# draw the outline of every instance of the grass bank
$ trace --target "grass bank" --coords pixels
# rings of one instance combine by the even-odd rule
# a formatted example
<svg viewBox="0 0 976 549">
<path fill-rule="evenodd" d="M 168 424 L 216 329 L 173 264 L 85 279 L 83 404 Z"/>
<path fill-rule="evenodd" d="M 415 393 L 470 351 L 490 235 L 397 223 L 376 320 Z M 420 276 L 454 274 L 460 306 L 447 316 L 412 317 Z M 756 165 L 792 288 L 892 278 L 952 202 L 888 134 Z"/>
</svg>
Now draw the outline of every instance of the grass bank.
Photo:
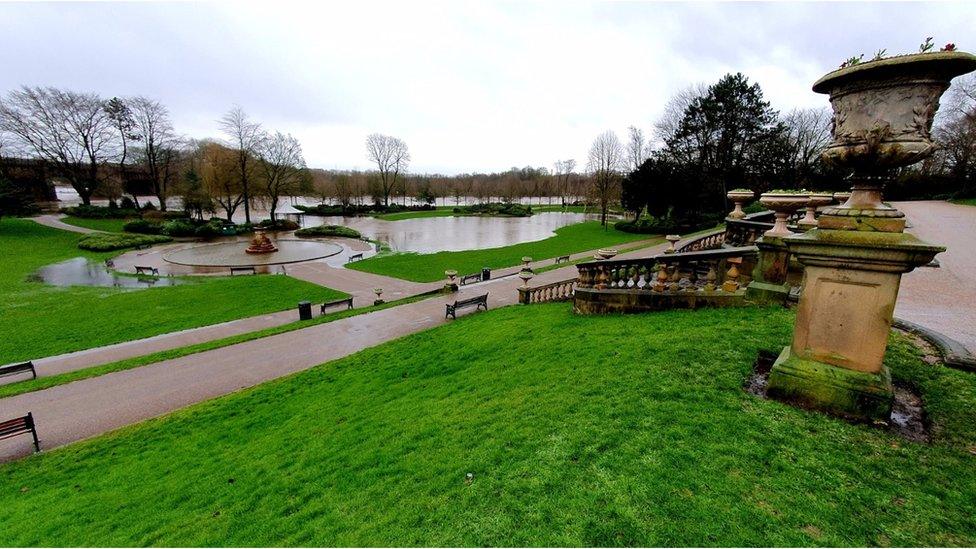
<svg viewBox="0 0 976 549">
<path fill-rule="evenodd" d="M 0 364 L 64 353 L 252 316 L 293 307 L 301 300 L 323 301 L 345 296 L 340 292 L 288 277 L 276 276 L 195 278 L 189 283 L 177 286 L 134 290 L 94 287 L 57 287 L 27 281 L 28 275 L 42 266 L 79 256 L 101 261 L 114 254 L 87 252 L 77 248 L 78 234 L 42 226 L 30 220 L 3 218 L 0 222 L 0 326 Z"/>
<path fill-rule="evenodd" d="M 378 256 L 346 265 L 349 268 L 419 282 L 428 282 L 444 279 L 444 270 L 455 269 L 462 275 L 479 271 L 484 267 L 496 269 L 520 264 L 522 256 L 531 256 L 535 261 L 593 249 L 651 238 L 652 236 L 626 233 L 610 228 L 603 228 L 598 222 L 592 221 L 563 227 L 555 231 L 556 235 L 540 241 L 523 243 L 504 247 L 454 252 L 440 252 L 431 254 L 399 253 Z"/>
<path fill-rule="evenodd" d="M 740 389 L 758 350 L 787 344 L 792 326 L 789 310 L 752 308 L 602 317 L 575 317 L 566 304 L 502 308 L 367 350 L 347 358 L 100 437 L 0 467 L 0 545 L 117 545 L 588 546 L 974 545 L 976 538 L 974 457 L 967 449 L 976 442 L 976 376 L 923 363 L 908 345 L 895 345 L 887 360 L 897 380 L 915 384 L 924 395 L 937 437 L 932 445 L 910 443 L 870 426 L 856 425 L 751 396 Z"/>
<path fill-rule="evenodd" d="M 85 379 L 165 361 L 241 343 L 335 321 L 417 301 L 431 297 L 431 295 L 419 295 L 352 310 L 345 310 L 318 316 L 308 321 L 297 321 L 273 327 L 192 345 L 148 354 L 50 376 L 24 380 L 19 382 L 0 385 L 0 399 L 20 394 L 37 391 Z M 313 312 L 318 310 L 313 303 Z"/>
<path fill-rule="evenodd" d="M 441 217 L 449 217 L 463 214 L 454 214 L 452 206 L 439 206 L 432 210 L 414 211 L 406 211 L 394 213 L 380 214 L 376 214 L 371 216 L 380 219 L 390 221 L 418 218 Z"/>
<path fill-rule="evenodd" d="M 61 219 L 64 223 L 80 227 L 99 231 L 110 232 L 123 232 L 123 226 L 130 220 L 126 219 L 106 219 L 84 218 L 71 216 L 67 216 Z"/>
<path fill-rule="evenodd" d="M 951 200 L 951 202 L 956 204 L 972 206 L 976 206 L 976 197 L 972 198 L 959 199 Z"/>
</svg>

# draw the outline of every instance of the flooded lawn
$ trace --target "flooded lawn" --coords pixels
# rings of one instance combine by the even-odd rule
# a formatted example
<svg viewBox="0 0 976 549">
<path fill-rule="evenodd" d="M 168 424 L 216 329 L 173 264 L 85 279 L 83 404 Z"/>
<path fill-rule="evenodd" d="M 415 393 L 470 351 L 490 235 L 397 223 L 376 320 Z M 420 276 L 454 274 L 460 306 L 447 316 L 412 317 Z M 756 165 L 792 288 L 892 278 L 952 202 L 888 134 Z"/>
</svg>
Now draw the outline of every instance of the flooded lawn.
<svg viewBox="0 0 976 549">
<path fill-rule="evenodd" d="M 134 288 L 144 288 L 164 286 L 172 286 L 186 283 L 182 279 L 165 277 L 147 277 L 126 276 L 114 273 L 102 263 L 82 257 L 79 257 L 42 267 L 30 276 L 28 280 L 56 286 L 84 286 Z"/>
</svg>

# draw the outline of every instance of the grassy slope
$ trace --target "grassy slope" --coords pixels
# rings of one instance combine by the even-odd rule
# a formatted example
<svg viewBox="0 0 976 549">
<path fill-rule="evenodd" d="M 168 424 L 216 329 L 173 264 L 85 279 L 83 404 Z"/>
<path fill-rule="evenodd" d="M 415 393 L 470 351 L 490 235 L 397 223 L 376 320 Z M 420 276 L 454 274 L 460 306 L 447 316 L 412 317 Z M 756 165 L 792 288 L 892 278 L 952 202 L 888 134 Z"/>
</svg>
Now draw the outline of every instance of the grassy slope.
<svg viewBox="0 0 976 549">
<path fill-rule="evenodd" d="M 126 219 L 96 219 L 80 218 L 71 216 L 67 216 L 61 220 L 68 224 L 100 231 L 111 232 L 123 232 L 123 226 L 130 220 Z"/>
<path fill-rule="evenodd" d="M 791 329 L 791 312 L 779 309 L 737 309 L 597 317 L 574 317 L 566 304 L 508 308 L 482 313 L 274 382 L 193 407 L 162 418 L 0 468 L 0 545 L 734 545 L 973 545 L 976 541 L 974 456 L 965 449 L 976 442 L 976 376 L 923 364 L 905 345 L 895 345 L 888 359 L 897 379 L 909 379 L 922 388 L 941 437 L 931 446 L 905 442 L 884 432 L 752 397 L 740 389 L 758 349 L 786 345 Z"/>
<path fill-rule="evenodd" d="M 339 292 L 286 277 L 274 276 L 209 278 L 180 286 L 132 290 L 86 287 L 60 288 L 26 281 L 27 275 L 42 266 L 77 256 L 104 259 L 112 254 L 84 252 L 75 246 L 80 235 L 42 226 L 28 220 L 4 218 L 0 223 L 0 318 L 0 364 L 78 350 L 290 308 L 301 299 L 323 301 L 344 295 Z"/>
<path fill-rule="evenodd" d="M 455 269 L 462 275 L 480 271 L 482 267 L 501 268 L 520 264 L 522 256 L 529 256 L 537 260 L 650 238 L 650 235 L 640 235 L 621 232 L 611 228 L 605 229 L 594 221 L 567 226 L 556 230 L 556 235 L 547 239 L 504 247 L 456 252 L 441 252 L 430 254 L 400 253 L 376 257 L 346 265 L 349 268 L 420 282 L 428 282 L 444 279 L 444 270 Z"/>
<path fill-rule="evenodd" d="M 976 198 L 967 198 L 963 199 L 959 199 L 950 201 L 956 204 L 957 204 L 973 206 L 976 206 Z"/>
<path fill-rule="evenodd" d="M 445 206 L 437 206 L 434 210 L 420 211 L 409 211 L 385 214 L 379 214 L 372 216 L 380 219 L 390 221 L 418 218 L 439 217 L 448 217 L 458 215 L 453 212 L 453 207 Z"/>
</svg>

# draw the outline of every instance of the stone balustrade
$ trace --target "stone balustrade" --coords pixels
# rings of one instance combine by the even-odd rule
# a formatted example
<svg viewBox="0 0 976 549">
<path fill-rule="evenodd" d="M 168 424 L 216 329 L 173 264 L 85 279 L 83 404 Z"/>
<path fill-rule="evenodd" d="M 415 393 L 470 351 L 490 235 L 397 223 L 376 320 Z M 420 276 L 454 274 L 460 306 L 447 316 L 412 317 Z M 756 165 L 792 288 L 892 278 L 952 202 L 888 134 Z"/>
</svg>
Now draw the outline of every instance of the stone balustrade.
<svg viewBox="0 0 976 549">
<path fill-rule="evenodd" d="M 524 287 L 518 289 L 519 295 L 519 303 L 524 304 L 532 304 L 548 302 L 572 300 L 577 283 L 578 278 L 573 278 L 535 287 Z"/>
<path fill-rule="evenodd" d="M 706 306 L 729 306 L 741 304 L 744 300 L 744 288 L 748 283 L 757 258 L 757 249 L 754 245 L 672 254 L 663 254 L 648 258 L 588 262 L 577 265 L 579 276 L 574 296 L 574 309 L 579 313 L 631 312 L 680 308 L 696 308 Z"/>
</svg>

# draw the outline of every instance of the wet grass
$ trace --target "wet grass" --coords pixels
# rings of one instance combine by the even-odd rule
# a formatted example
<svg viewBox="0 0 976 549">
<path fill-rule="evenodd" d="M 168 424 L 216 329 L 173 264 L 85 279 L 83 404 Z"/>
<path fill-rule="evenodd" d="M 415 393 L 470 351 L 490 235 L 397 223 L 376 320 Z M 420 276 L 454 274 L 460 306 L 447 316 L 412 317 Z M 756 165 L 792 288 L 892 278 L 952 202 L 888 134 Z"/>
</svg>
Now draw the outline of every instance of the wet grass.
<svg viewBox="0 0 976 549">
<path fill-rule="evenodd" d="M 299 300 L 324 301 L 344 297 L 343 293 L 287 277 L 277 276 L 194 278 L 191 283 L 176 286 L 134 290 L 92 287 L 57 287 L 27 281 L 27 276 L 41 266 L 80 256 L 100 261 L 118 252 L 104 253 L 86 252 L 76 247 L 80 235 L 43 226 L 29 220 L 6 218 L 0 220 L 0 315 L 0 364 L 37 358 L 95 347 L 292 308 Z"/>
<path fill-rule="evenodd" d="M 897 380 L 918 384 L 935 425 L 933 445 L 906 442 L 882 430 L 846 422 L 754 397 L 741 390 L 759 349 L 774 349 L 788 343 L 793 315 L 787 310 L 750 308 L 593 317 L 574 316 L 566 303 L 502 309 L 466 316 L 453 323 L 391 342 L 283 379 L 202 404 L 101 437 L 0 467 L 0 545 L 86 545 L 617 546 L 974 545 L 976 521 L 971 511 L 976 500 L 974 375 L 922 363 L 909 345 L 894 345 L 887 359 Z"/>
<path fill-rule="evenodd" d="M 462 275 L 480 271 L 484 267 L 495 269 L 520 265 L 522 256 L 528 256 L 536 260 L 553 258 L 563 255 L 642 240 L 656 238 L 651 235 L 641 235 L 621 232 L 611 228 L 604 228 L 598 222 L 590 221 L 556 229 L 555 236 L 543 240 L 496 248 L 451 252 L 439 252 L 431 254 L 399 253 L 378 256 L 346 265 L 349 268 L 419 282 L 429 282 L 445 279 L 444 270 L 455 269 Z"/>
<path fill-rule="evenodd" d="M 407 211 L 394 213 L 380 214 L 373 215 L 373 217 L 384 220 L 391 221 L 419 218 L 444 217 L 459 216 L 464 214 L 454 214 L 452 206 L 439 206 L 432 210 L 418 211 Z"/>
<path fill-rule="evenodd" d="M 969 198 L 957 199 L 951 200 L 951 202 L 956 204 L 972 206 L 976 206 L 976 197 Z"/>
<path fill-rule="evenodd" d="M 66 216 L 60 220 L 67 224 L 99 231 L 110 232 L 123 232 L 123 227 L 130 219 L 96 219 L 82 218 L 71 216 Z"/>
<path fill-rule="evenodd" d="M 85 379 L 165 361 L 241 343 L 352 317 L 426 299 L 433 295 L 423 294 L 352 310 L 344 310 L 315 317 L 307 321 L 297 321 L 273 327 L 187 346 L 166 350 L 54 375 L 19 381 L 0 385 L 0 399 L 20 394 L 37 391 Z M 317 310 L 313 303 L 313 311 Z"/>
</svg>

